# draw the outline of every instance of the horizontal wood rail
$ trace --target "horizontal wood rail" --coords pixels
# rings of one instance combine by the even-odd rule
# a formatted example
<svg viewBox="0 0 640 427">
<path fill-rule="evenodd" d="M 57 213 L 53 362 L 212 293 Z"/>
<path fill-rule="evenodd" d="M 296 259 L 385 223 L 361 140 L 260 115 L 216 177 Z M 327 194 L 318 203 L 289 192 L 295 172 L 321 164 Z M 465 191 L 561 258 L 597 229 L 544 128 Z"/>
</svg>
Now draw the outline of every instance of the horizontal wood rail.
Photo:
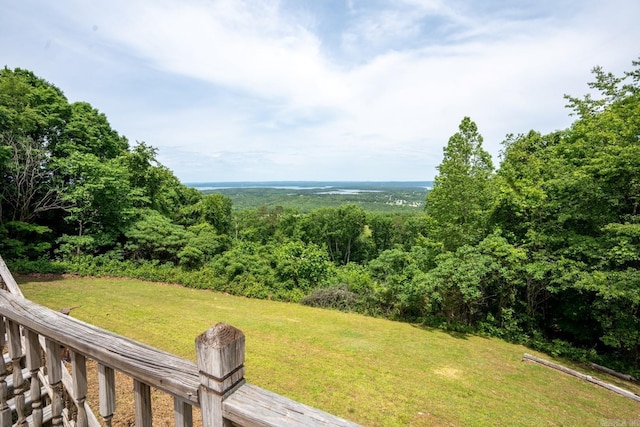
<svg viewBox="0 0 640 427">
<path fill-rule="evenodd" d="M 197 364 L 174 355 L 113 333 L 39 305 L 24 298 L 18 286 L 0 256 L 0 347 L 8 347 L 9 354 L 0 358 L 0 426 L 52 425 L 101 426 L 87 402 L 86 359 L 94 359 L 98 365 L 100 415 L 105 425 L 110 426 L 115 410 L 115 370 L 133 378 L 134 386 L 136 426 L 151 426 L 151 386 L 174 397 L 175 426 L 192 426 L 192 408 L 200 408 L 203 427 L 225 426 L 356 426 L 356 424 L 247 383 L 244 379 L 244 334 L 234 327 L 219 323 L 195 339 Z M 72 373 L 67 372 L 61 359 L 60 345 L 68 349 Z"/>
<path fill-rule="evenodd" d="M 118 335 L 39 305 L 25 299 L 17 297 L 7 292 L 0 292 L 0 314 L 36 333 L 112 368 L 124 373 L 124 374 L 198 406 L 197 390 L 200 384 L 197 368 L 194 363 L 171 354 Z"/>
</svg>

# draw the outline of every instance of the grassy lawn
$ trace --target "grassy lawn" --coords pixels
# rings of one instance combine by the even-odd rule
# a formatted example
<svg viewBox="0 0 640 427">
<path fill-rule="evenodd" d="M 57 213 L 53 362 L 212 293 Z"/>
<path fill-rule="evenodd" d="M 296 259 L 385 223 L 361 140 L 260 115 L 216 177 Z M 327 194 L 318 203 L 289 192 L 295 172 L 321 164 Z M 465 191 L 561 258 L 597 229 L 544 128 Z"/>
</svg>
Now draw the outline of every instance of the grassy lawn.
<svg viewBox="0 0 640 427">
<path fill-rule="evenodd" d="M 226 322 L 244 331 L 247 344 L 246 378 L 251 383 L 364 425 L 375 426 L 487 425 L 520 426 L 563 425 L 567 426 L 604 425 L 608 422 L 640 423 L 640 404 L 589 383 L 532 363 L 521 361 L 524 352 L 552 359 L 524 347 L 493 339 L 469 335 L 455 335 L 396 322 L 290 304 L 240 298 L 206 291 L 130 280 L 80 278 L 51 280 L 24 278 L 19 280 L 26 298 L 57 310 L 63 307 L 82 306 L 71 313 L 74 317 L 195 361 L 194 338 L 217 322 Z M 638 393 L 640 389 L 598 373 L 589 373 L 603 380 L 617 384 Z"/>
</svg>

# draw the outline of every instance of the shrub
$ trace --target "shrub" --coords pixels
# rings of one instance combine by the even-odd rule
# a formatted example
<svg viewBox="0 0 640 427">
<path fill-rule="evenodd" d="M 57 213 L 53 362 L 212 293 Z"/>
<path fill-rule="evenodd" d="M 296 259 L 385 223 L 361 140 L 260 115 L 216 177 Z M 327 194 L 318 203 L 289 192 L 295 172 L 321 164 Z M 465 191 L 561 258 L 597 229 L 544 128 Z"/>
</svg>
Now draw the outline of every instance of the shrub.
<svg viewBox="0 0 640 427">
<path fill-rule="evenodd" d="M 356 311 L 358 298 L 356 294 L 348 289 L 348 286 L 343 284 L 326 288 L 318 288 L 301 300 L 301 303 L 308 306 L 335 309 L 343 311 Z"/>
<path fill-rule="evenodd" d="M 19 260 L 15 260 L 7 261 L 7 265 L 12 272 L 23 274 L 61 274 L 68 273 L 69 268 L 66 262 L 52 261 L 45 259 L 33 260 L 21 259 Z"/>
</svg>

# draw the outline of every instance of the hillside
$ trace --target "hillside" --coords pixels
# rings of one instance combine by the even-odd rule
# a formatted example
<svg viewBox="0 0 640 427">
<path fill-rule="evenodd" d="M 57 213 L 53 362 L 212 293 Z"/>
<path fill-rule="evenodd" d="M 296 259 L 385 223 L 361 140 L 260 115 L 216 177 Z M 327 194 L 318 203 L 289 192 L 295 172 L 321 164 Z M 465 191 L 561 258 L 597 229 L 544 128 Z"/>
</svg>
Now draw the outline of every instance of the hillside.
<svg viewBox="0 0 640 427">
<path fill-rule="evenodd" d="M 304 212 L 323 207 L 335 207 L 346 204 L 355 204 L 370 212 L 423 212 L 425 197 L 428 191 L 433 185 L 433 181 L 404 182 L 308 182 L 289 181 L 285 182 L 247 182 L 193 183 L 185 185 L 199 190 L 204 194 L 220 193 L 231 198 L 234 210 L 255 209 L 262 207 L 272 208 L 279 206 Z"/>
<path fill-rule="evenodd" d="M 632 61 L 632 69 L 617 75 L 595 66 L 589 93 L 583 96 L 566 95 L 564 102 L 575 120 L 568 128 L 546 133 L 533 129 L 525 133 L 509 133 L 503 142 L 499 165 L 483 145 L 482 127 L 466 115 L 446 142 L 442 140 L 442 158 L 435 177 L 426 163 L 421 169 L 433 182 L 339 183 L 303 182 L 272 183 L 230 194 L 207 194 L 184 184 L 158 159 L 167 158 L 153 146 L 139 140 L 134 144 L 112 127 L 106 115 L 86 102 L 68 100 L 61 89 L 26 69 L 0 69 L 0 253 L 16 272 L 58 273 L 126 276 L 215 290 L 243 296 L 293 302 L 304 301 L 322 306 L 339 305 L 364 314 L 456 330 L 474 331 L 526 344 L 574 360 L 596 362 L 640 377 L 640 144 L 640 61 Z M 257 179 L 239 169 L 229 179 Z M 390 173 L 379 168 L 379 179 L 393 179 Z M 280 179 L 304 177 L 277 171 Z M 211 176 L 222 177 L 218 170 L 209 168 Z"/>
<path fill-rule="evenodd" d="M 577 379 L 521 360 L 524 352 L 538 354 L 524 347 L 474 335 L 453 334 L 409 324 L 289 304 L 242 298 L 206 291 L 130 280 L 78 278 L 23 278 L 19 279 L 25 297 L 55 309 L 79 305 L 72 316 L 191 359 L 195 357 L 194 338 L 213 324 L 223 321 L 240 328 L 247 336 L 247 379 L 252 383 L 359 423 L 370 426 L 493 425 L 600 425 L 604 422 L 637 420 L 640 407 L 637 403 Z M 599 374 L 592 374 L 608 381 L 614 381 Z M 119 411 L 127 411 L 126 405 L 121 405 Z"/>
</svg>

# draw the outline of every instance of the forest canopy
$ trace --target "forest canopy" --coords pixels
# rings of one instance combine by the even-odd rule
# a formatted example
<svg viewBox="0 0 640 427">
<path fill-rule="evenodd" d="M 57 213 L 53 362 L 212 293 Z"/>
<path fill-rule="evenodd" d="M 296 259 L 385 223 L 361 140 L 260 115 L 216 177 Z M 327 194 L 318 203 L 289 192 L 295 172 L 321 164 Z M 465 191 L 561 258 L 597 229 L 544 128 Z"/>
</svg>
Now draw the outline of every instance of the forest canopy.
<svg viewBox="0 0 640 427">
<path fill-rule="evenodd" d="M 483 139 L 477 125 L 467 116 L 446 144 L 433 188 L 427 195 L 424 213 L 374 213 L 352 204 L 304 212 L 282 207 L 233 211 L 230 198 L 221 194 L 203 194 L 182 184 L 171 171 L 157 161 L 157 149 L 142 141 L 133 144 L 111 127 L 106 116 L 86 102 L 69 103 L 61 90 L 26 69 L 0 69 L 0 254 L 19 270 L 119 275 L 162 280 L 254 297 L 293 301 L 461 330 L 482 332 L 580 359 L 603 360 L 638 372 L 640 354 L 640 61 L 633 61 L 633 70 L 617 76 L 595 67 L 591 94 L 582 97 L 566 96 L 569 111 L 576 119 L 569 128 L 546 134 L 535 131 L 506 137 L 497 168 L 482 146 Z"/>
</svg>

